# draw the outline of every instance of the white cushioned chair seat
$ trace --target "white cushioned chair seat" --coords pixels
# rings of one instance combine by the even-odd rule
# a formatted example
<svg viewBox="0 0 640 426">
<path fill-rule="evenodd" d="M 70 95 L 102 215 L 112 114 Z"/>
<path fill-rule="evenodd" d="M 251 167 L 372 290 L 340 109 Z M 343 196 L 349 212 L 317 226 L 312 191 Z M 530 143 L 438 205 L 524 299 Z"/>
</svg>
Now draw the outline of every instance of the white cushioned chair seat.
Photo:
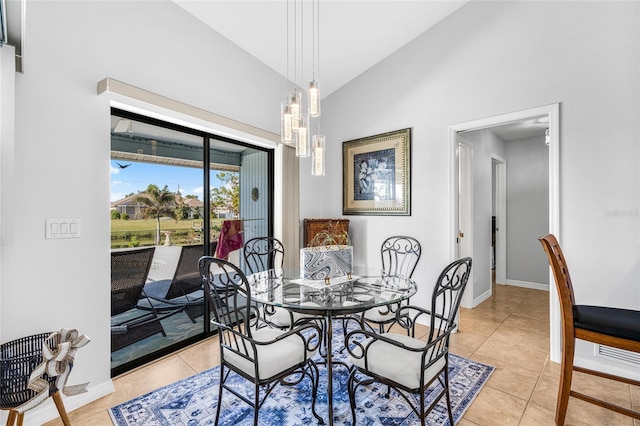
<svg viewBox="0 0 640 426">
<path fill-rule="evenodd" d="M 284 308 L 276 307 L 275 308 L 272 313 L 263 314 L 263 318 L 264 318 L 271 323 L 279 327 L 291 327 L 291 319 L 290 312 Z"/>
<path fill-rule="evenodd" d="M 395 311 L 397 311 L 399 307 L 399 303 L 393 303 L 395 304 L 381 306 L 369 309 L 365 311 L 364 316 L 365 320 L 373 321 L 378 322 L 384 322 L 393 320 L 395 317 Z M 393 296 L 386 292 L 381 294 L 380 299 L 383 300 L 388 300 Z M 393 309 L 393 312 L 390 310 Z"/>
<path fill-rule="evenodd" d="M 305 348 L 306 342 L 298 335 L 292 335 L 280 341 L 267 345 L 257 345 L 256 361 L 259 367 L 259 379 L 264 380 L 272 377 L 304 361 L 305 359 Z M 254 377 L 255 373 L 254 363 L 225 348 L 224 349 L 224 358 L 228 363 L 233 365 L 251 377 Z M 252 337 L 257 341 L 263 342 L 270 341 L 276 338 L 285 332 L 278 329 L 266 328 L 262 328 L 251 333 Z M 315 351 L 306 351 L 306 360 L 315 355 Z M 249 344 L 247 349 L 252 350 Z"/>
<path fill-rule="evenodd" d="M 396 304 L 389 306 L 388 305 L 372 308 L 364 312 L 364 316 L 365 320 L 373 321 L 378 322 L 384 322 L 394 320 L 396 313 L 391 311 L 390 308 L 394 308 L 394 311 L 398 309 L 398 307 Z"/>
<path fill-rule="evenodd" d="M 285 308 L 279 307 L 275 307 L 275 308 L 272 314 L 267 314 L 264 318 L 271 323 L 279 327 L 291 327 L 291 314 L 293 317 L 293 321 L 294 323 L 301 319 L 314 317 L 313 315 L 295 312 L 291 312 Z M 313 302 L 304 302 L 300 305 L 315 306 L 320 306 Z"/>
<path fill-rule="evenodd" d="M 422 367 L 422 352 L 412 352 L 382 341 L 370 338 L 363 341 L 362 345 L 366 347 L 370 346 L 367 352 L 368 371 L 391 380 L 411 389 L 418 389 Z M 384 333 L 380 335 L 413 348 L 420 348 L 425 346 L 425 342 L 405 335 L 394 333 Z M 428 383 L 432 379 L 443 369 L 447 360 L 443 357 L 425 371 L 424 384 Z M 365 368 L 365 358 L 355 358 L 350 355 L 349 359 L 352 364 L 360 368 Z M 353 351 L 356 355 L 360 355 L 360 348 L 356 347 Z M 428 363 L 432 349 L 425 358 L 425 363 Z"/>
</svg>

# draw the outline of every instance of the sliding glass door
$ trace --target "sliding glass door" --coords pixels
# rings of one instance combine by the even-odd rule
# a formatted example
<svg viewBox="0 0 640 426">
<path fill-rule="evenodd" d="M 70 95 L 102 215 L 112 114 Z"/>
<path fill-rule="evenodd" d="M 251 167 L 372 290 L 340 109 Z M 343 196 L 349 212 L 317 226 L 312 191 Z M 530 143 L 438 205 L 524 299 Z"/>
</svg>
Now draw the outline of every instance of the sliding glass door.
<svg viewBox="0 0 640 426">
<path fill-rule="evenodd" d="M 273 151 L 229 139 L 114 109 L 111 118 L 111 312 L 111 347 L 112 375 L 116 375 L 203 338 L 210 333 L 208 319 L 196 261 L 203 255 L 215 255 L 224 221 L 233 221 L 240 231 L 240 242 L 256 236 L 272 235 L 272 201 Z M 231 260 L 241 264 L 241 250 L 230 253 Z"/>
</svg>

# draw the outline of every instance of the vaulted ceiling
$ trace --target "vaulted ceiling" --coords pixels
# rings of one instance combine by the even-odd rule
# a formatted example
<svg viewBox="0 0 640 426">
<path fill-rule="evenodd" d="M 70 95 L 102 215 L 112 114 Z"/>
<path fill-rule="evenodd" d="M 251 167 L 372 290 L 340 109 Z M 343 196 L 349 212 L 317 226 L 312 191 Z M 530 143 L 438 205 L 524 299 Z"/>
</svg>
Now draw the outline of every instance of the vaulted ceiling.
<svg viewBox="0 0 640 426">
<path fill-rule="evenodd" d="M 397 50 L 463 6 L 468 1 L 396 0 L 340 0 L 303 0 L 258 0 L 208 1 L 172 0 L 178 5 L 243 49 L 282 75 L 303 86 L 312 79 L 313 33 L 316 34 L 319 68 L 319 81 L 322 97 L 326 97 L 345 84 Z M 298 53 L 294 58 L 294 32 L 299 34 L 296 43 L 300 47 L 304 36 L 304 49 L 295 49 Z M 318 23 L 314 32 L 313 21 Z M 298 62 L 297 72 L 293 67 Z M 294 31 L 294 20 L 298 31 Z"/>
</svg>

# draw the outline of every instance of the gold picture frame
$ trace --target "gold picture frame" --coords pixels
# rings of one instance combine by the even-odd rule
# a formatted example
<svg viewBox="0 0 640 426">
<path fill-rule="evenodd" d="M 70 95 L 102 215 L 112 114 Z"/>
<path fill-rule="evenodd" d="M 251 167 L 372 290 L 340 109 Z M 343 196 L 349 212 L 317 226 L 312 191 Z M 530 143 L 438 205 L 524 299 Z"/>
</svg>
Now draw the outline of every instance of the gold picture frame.
<svg viewBox="0 0 640 426">
<path fill-rule="evenodd" d="M 407 128 L 373 136 L 343 142 L 343 215 L 411 215 L 411 172 L 411 128 Z"/>
</svg>

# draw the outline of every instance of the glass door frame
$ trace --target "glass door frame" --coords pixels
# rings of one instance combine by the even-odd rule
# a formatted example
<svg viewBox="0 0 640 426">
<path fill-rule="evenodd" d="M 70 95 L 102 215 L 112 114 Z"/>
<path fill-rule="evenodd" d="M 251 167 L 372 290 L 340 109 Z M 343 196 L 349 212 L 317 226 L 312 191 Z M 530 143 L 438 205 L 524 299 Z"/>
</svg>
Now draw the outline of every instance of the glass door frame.
<svg viewBox="0 0 640 426">
<path fill-rule="evenodd" d="M 203 240 L 209 242 L 211 237 L 211 205 L 209 200 L 211 177 L 211 150 L 212 142 L 219 141 L 267 153 L 267 208 L 268 216 L 266 220 L 268 236 L 273 236 L 274 226 L 274 192 L 275 150 L 258 144 L 252 144 L 213 133 L 195 129 L 121 109 L 111 106 L 109 115 L 132 120 L 188 134 L 203 137 L 203 155 L 202 159 L 203 185 L 206 190 L 203 194 Z M 214 334 L 210 326 L 210 310 L 207 299 L 205 297 L 204 316 L 202 332 L 143 356 L 115 367 L 111 368 L 111 378 L 203 340 Z M 215 254 L 210 252 L 210 244 L 204 244 L 203 255 L 212 256 Z"/>
</svg>

